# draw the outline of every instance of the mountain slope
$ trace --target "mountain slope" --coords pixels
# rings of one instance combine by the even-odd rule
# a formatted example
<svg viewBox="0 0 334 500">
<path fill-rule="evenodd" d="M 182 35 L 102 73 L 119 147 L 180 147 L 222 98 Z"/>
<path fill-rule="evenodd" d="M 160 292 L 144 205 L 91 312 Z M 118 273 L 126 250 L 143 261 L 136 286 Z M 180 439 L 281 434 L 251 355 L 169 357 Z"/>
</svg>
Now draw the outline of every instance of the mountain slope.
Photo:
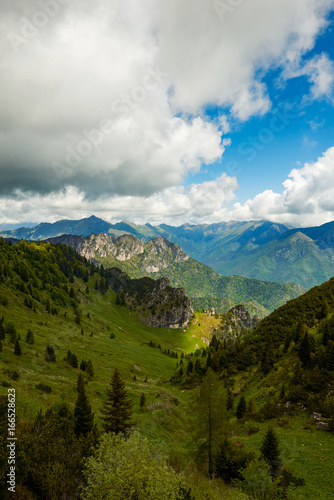
<svg viewBox="0 0 334 500">
<path fill-rule="evenodd" d="M 296 231 L 288 236 L 269 242 L 261 247 L 249 250 L 231 260 L 223 261 L 218 258 L 214 260 L 209 259 L 212 265 L 220 272 L 228 275 L 238 274 L 255 278 L 255 277 L 270 281 L 276 280 L 281 283 L 288 282 L 293 280 L 307 289 L 324 282 L 333 276 L 334 272 L 334 249 L 328 248 L 321 249 L 316 242 L 301 231 Z"/>
<path fill-rule="evenodd" d="M 48 240 L 55 244 L 60 243 L 72 246 L 83 256 L 106 267 L 118 267 L 134 278 L 149 276 L 156 279 L 166 276 L 170 279 L 172 286 L 185 288 L 194 303 L 195 308 L 207 308 L 213 306 L 219 311 L 226 312 L 234 305 L 242 303 L 253 313 L 262 317 L 292 298 L 299 296 L 305 289 L 292 283 L 283 285 L 244 278 L 240 276 L 226 277 L 221 276 L 208 266 L 192 259 L 178 246 L 161 237 L 156 238 L 145 243 L 130 235 L 124 235 L 116 239 L 110 235 L 101 234 L 99 235 L 91 235 L 86 238 L 67 235 Z"/>
<path fill-rule="evenodd" d="M 164 224 L 154 226 L 150 224 L 140 225 L 123 221 L 113 225 L 93 216 L 79 221 L 59 221 L 53 224 L 41 224 L 33 228 L 22 228 L 0 233 L 6 237 L 31 240 L 41 240 L 65 234 L 88 236 L 93 233 L 104 233 L 115 236 L 132 235 L 145 242 L 160 236 L 179 246 L 191 257 L 208 265 L 224 276 L 240 275 L 245 277 L 282 283 L 293 282 L 308 288 L 322 283 L 334 275 L 334 221 L 318 227 L 292 229 L 285 225 L 265 221 L 227 222 L 195 225 L 187 224 L 177 227 Z"/>
</svg>

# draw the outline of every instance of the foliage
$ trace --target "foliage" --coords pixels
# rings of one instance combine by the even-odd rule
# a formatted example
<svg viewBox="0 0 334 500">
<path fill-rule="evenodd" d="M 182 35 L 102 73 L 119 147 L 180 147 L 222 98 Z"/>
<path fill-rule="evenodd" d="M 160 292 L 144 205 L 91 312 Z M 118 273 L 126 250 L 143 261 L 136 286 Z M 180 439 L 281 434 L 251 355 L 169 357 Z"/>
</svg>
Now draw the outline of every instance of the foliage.
<svg viewBox="0 0 334 500">
<path fill-rule="evenodd" d="M 195 440 L 198 444 L 197 452 L 199 459 L 207 461 L 209 477 L 212 477 L 214 468 L 214 457 L 218 454 L 221 443 L 227 431 L 227 421 L 228 419 L 226 405 L 226 392 L 218 380 L 218 376 L 209 368 L 206 375 L 203 380 L 193 406 L 193 411 L 196 418 L 194 425 L 194 432 Z"/>
<path fill-rule="evenodd" d="M 82 491 L 82 498 L 86 500 L 157 500 L 179 500 L 187 498 L 180 492 L 183 485 L 183 478 L 167 465 L 167 458 L 158 452 L 155 447 L 151 445 L 137 433 L 131 433 L 127 438 L 114 434 L 103 435 L 93 456 L 87 459 L 84 473 L 87 484 Z"/>
<path fill-rule="evenodd" d="M 104 430 L 107 432 L 111 432 L 117 434 L 124 433 L 130 429 L 133 425 L 131 421 L 132 413 L 132 403 L 127 394 L 125 387 L 125 383 L 119 371 L 116 367 L 112 376 L 110 385 L 112 387 L 107 389 L 107 398 L 104 402 L 101 412 L 102 416 Z"/>
<path fill-rule="evenodd" d="M 75 423 L 75 433 L 77 436 L 81 435 L 85 436 L 93 430 L 94 418 L 91 407 L 86 394 L 84 380 L 81 373 L 78 378 L 77 387 L 78 385 L 78 396 L 75 405 L 74 413 Z"/>
</svg>

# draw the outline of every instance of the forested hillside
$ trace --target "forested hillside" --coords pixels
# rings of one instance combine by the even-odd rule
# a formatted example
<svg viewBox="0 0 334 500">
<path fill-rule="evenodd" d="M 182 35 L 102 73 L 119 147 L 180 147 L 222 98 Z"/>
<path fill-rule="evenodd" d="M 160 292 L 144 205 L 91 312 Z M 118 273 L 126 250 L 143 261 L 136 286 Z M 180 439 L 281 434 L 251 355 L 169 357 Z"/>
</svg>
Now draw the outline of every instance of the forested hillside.
<svg viewBox="0 0 334 500">
<path fill-rule="evenodd" d="M 16 390 L 16 486 L 21 498 L 96 498 L 101 480 L 108 492 L 118 487 L 117 498 L 134 498 L 127 487 L 149 496 L 153 490 L 161 497 L 189 500 L 264 498 L 282 498 L 329 499 L 334 486 L 332 476 L 334 401 L 334 339 L 333 335 L 334 279 L 279 308 L 255 326 L 246 311 L 240 307 L 222 315 L 197 312 L 187 326 L 176 329 L 146 326 L 142 308 L 148 305 L 156 285 L 147 278 L 133 281 L 119 270 L 99 268 L 67 246 L 22 241 L 13 245 L 0 240 L 0 360 L 0 444 L 1 496 L 6 498 L 5 474 L 7 470 L 7 389 Z M 176 293 L 170 304 L 172 289 L 162 280 L 159 286 L 165 311 L 175 307 Z M 114 421 L 111 403 L 120 394 L 123 409 Z M 125 441 L 121 434 L 132 426 L 137 430 Z M 122 467 L 115 456 L 127 457 Z M 106 468 L 101 467 L 104 460 L 110 465 Z"/>
</svg>

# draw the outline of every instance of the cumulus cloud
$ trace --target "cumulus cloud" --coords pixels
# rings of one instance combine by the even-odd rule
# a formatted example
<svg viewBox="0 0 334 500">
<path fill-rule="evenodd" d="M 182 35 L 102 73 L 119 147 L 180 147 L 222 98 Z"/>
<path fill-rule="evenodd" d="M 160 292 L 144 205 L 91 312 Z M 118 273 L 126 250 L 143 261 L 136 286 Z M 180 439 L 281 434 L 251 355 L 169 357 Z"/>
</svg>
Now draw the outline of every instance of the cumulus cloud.
<svg viewBox="0 0 334 500">
<path fill-rule="evenodd" d="M 176 217 L 183 210 L 187 217 L 227 218 L 225 204 L 229 201 L 237 185 L 226 178 L 187 188 L 180 186 L 189 174 L 198 172 L 203 164 L 208 165 L 220 159 L 230 142 L 224 135 L 229 133 L 229 124 L 236 120 L 244 121 L 252 116 L 265 114 L 271 107 L 271 97 L 263 79 L 268 69 L 280 68 L 284 78 L 291 78 L 293 70 L 308 79 L 313 98 L 328 94 L 332 84 L 332 63 L 325 54 L 303 66 L 303 57 L 314 45 L 317 36 L 326 25 L 326 16 L 334 0 L 249 0 L 229 9 L 222 16 L 215 2 L 203 0 L 99 0 L 93 3 L 87 0 L 1 0 L 0 39 L 0 159 L 2 208 L 5 218 L 16 211 L 26 220 L 40 220 L 41 213 L 47 220 L 52 212 L 65 216 L 77 211 L 78 201 L 96 214 L 100 204 L 109 210 L 106 198 L 120 205 L 119 213 L 130 214 L 135 202 L 143 213 L 150 207 L 156 207 L 157 216 Z M 206 106 L 225 107 L 225 113 L 215 121 L 205 114 Z M 38 209 L 34 218 L 32 201 L 38 206 L 48 206 L 50 210 Z M 210 191 L 204 204 L 204 189 Z M 172 193 L 178 210 L 172 208 Z"/>
<path fill-rule="evenodd" d="M 273 192 L 272 190 L 267 190 L 259 194 L 253 199 L 248 201 L 244 204 L 236 203 L 230 213 L 230 217 L 243 220 L 258 219 L 266 219 L 278 222 L 284 222 L 299 226 L 307 226 L 320 224 L 334 220 L 334 146 L 325 152 L 323 156 L 313 163 L 308 163 L 299 169 L 294 169 L 290 172 L 289 177 L 283 183 L 284 190 L 281 194 Z"/>
<path fill-rule="evenodd" d="M 287 67 L 285 71 L 285 78 L 288 79 L 302 76 L 306 76 L 308 80 L 311 84 L 310 89 L 310 96 L 307 98 L 317 99 L 321 99 L 325 97 L 332 98 L 334 78 L 334 66 L 333 61 L 330 60 L 327 54 L 322 53 L 303 63 L 299 62 L 296 66 L 295 62 L 292 66 Z"/>
<path fill-rule="evenodd" d="M 177 186 L 164 189 L 160 192 L 147 197 L 137 196 L 123 196 L 117 195 L 100 197 L 98 201 L 87 199 L 84 192 L 74 187 L 69 187 L 62 190 L 44 195 L 16 191 L 15 198 L 0 198 L 0 218 L 5 223 L 15 223 L 23 219 L 28 220 L 53 222 L 63 218 L 79 219 L 93 214 L 110 221 L 125 219 L 140 223 L 150 222 L 155 223 L 167 222 L 171 223 L 196 222 L 214 217 L 218 220 L 227 204 L 233 200 L 238 186 L 236 178 L 227 176 L 224 172 L 219 178 L 199 184 L 192 184 L 188 186 Z"/>
</svg>

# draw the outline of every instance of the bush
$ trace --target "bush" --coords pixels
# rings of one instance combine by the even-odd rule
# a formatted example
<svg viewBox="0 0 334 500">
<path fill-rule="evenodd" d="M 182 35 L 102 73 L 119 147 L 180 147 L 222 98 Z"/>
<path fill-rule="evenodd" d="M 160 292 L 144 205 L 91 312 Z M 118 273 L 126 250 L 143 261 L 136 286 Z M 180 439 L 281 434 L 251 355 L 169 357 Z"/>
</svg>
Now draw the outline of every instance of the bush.
<svg viewBox="0 0 334 500">
<path fill-rule="evenodd" d="M 131 433 L 126 439 L 120 435 L 107 433 L 103 435 L 94 455 L 86 460 L 84 471 L 87 486 L 83 490 L 81 498 L 88 500 L 94 500 L 101 497 L 101 491 L 103 491 L 103 498 L 107 500 L 127 499 L 132 500 L 176 500 L 181 498 L 180 493 L 188 488 L 183 482 L 182 476 L 176 473 L 167 463 L 167 459 L 149 444 L 148 440 L 143 438 L 137 433 Z"/>
<path fill-rule="evenodd" d="M 52 392 L 52 388 L 49 386 L 45 384 L 41 383 L 40 383 L 35 386 L 38 390 L 39 390 L 46 393 L 50 393 Z"/>
</svg>

